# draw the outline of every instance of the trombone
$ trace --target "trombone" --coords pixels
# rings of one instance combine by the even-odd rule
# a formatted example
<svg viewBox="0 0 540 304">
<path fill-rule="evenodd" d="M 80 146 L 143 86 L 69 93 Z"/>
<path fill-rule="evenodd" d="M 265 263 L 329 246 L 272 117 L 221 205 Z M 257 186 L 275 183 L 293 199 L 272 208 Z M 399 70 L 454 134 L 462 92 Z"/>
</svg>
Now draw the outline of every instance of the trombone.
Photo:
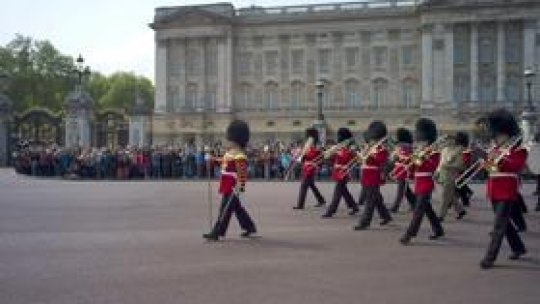
<svg viewBox="0 0 540 304">
<path fill-rule="evenodd" d="M 486 159 L 482 159 L 482 158 L 478 160 L 464 171 L 461 175 L 456 178 L 455 184 L 458 189 L 468 184 L 482 169 L 486 169 L 492 172 L 497 171 L 497 165 L 504 159 L 508 156 L 511 151 L 511 149 L 518 145 L 522 141 L 523 137 L 522 135 L 518 135 L 512 139 L 506 144 L 503 147 L 500 151 L 500 153 L 495 154 L 495 145 L 488 150 Z"/>
<path fill-rule="evenodd" d="M 345 174 L 349 174 L 352 169 L 358 164 L 360 164 L 364 162 L 370 155 L 374 154 L 379 146 L 383 144 L 389 140 L 388 136 L 385 136 L 377 142 L 371 145 L 367 145 L 365 149 L 362 150 L 364 151 L 357 152 L 356 156 L 352 159 L 346 164 Z"/>
<path fill-rule="evenodd" d="M 448 140 L 449 136 L 444 134 L 443 136 L 439 137 L 436 141 L 429 145 L 423 148 L 419 148 L 414 151 L 405 161 L 402 166 L 396 168 L 400 169 L 402 170 L 393 170 L 390 174 L 390 178 L 395 180 L 397 176 L 402 174 L 408 171 L 415 164 L 417 164 L 436 151 L 440 149 L 443 144 Z"/>
</svg>

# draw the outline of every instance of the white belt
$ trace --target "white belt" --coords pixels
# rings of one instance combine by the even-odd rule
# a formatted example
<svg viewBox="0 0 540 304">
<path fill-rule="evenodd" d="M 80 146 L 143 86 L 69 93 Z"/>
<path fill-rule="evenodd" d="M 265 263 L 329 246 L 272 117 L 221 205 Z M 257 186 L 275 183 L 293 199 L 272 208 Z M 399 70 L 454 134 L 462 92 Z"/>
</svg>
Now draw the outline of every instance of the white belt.
<svg viewBox="0 0 540 304">
<path fill-rule="evenodd" d="M 347 165 L 341 165 L 338 164 L 334 165 L 334 168 L 347 168 Z"/>
<path fill-rule="evenodd" d="M 363 165 L 362 167 L 361 165 L 361 169 L 376 170 L 377 170 L 380 168 L 376 166 L 367 165 Z"/>
<path fill-rule="evenodd" d="M 223 176 L 228 175 L 226 176 L 231 176 L 235 178 L 237 177 L 237 174 L 235 172 L 221 171 L 221 175 Z"/>
<path fill-rule="evenodd" d="M 489 176 L 490 178 L 495 177 L 507 177 L 518 178 L 518 175 L 516 173 L 500 172 L 496 172 L 494 173 L 490 173 Z"/>
<path fill-rule="evenodd" d="M 433 175 L 433 173 L 429 172 L 415 172 L 414 175 L 416 177 L 432 177 Z"/>
</svg>

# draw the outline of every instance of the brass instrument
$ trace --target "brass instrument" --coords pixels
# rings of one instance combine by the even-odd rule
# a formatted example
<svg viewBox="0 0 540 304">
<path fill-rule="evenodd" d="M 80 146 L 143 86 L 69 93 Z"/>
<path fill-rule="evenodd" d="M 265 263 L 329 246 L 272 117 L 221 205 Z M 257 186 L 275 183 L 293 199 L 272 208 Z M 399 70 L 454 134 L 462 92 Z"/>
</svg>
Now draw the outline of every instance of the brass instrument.
<svg viewBox="0 0 540 304">
<path fill-rule="evenodd" d="M 408 171 L 414 165 L 418 166 L 428 157 L 434 153 L 439 151 L 444 146 L 446 142 L 450 137 L 444 134 L 431 144 L 425 147 L 415 149 L 411 155 L 404 162 L 402 167 L 398 167 L 402 170 L 391 171 L 390 178 L 396 180 L 397 176 L 403 173 Z"/>
<path fill-rule="evenodd" d="M 292 159 L 289 166 L 286 171 L 284 175 L 284 179 L 286 182 L 289 178 L 290 174 L 295 166 L 300 163 L 302 159 L 309 149 L 314 145 L 315 141 L 312 137 L 309 137 L 304 145 L 304 146 L 299 156 Z"/>
<path fill-rule="evenodd" d="M 457 188 L 460 188 L 466 185 L 481 171 L 485 169 L 489 172 L 493 173 L 498 171 L 498 164 L 509 155 L 511 149 L 518 145 L 523 139 L 522 135 L 519 135 L 513 138 L 512 138 L 500 149 L 500 153 L 494 154 L 496 146 L 494 146 L 487 151 L 487 155 L 486 159 L 479 159 L 472 165 L 464 171 L 461 175 L 457 177 L 455 183 Z"/>
<path fill-rule="evenodd" d="M 385 136 L 377 142 L 371 145 L 367 145 L 362 151 L 358 152 L 357 153 L 355 157 L 349 161 L 346 165 L 345 174 L 349 174 L 352 169 L 358 164 L 362 163 L 373 154 L 376 152 L 378 147 L 388 141 L 389 137 Z"/>
</svg>

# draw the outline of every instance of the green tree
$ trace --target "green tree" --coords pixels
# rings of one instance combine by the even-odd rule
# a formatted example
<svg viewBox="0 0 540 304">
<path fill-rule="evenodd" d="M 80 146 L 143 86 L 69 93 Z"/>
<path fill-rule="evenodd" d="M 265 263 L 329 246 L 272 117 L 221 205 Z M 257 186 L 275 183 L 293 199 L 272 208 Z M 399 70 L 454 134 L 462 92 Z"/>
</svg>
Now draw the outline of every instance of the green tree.
<svg viewBox="0 0 540 304">
<path fill-rule="evenodd" d="M 108 83 L 109 87 L 106 93 L 98 101 L 99 107 L 104 108 L 109 107 L 116 108 L 131 109 L 136 99 L 137 91 L 150 108 L 153 104 L 154 87 L 150 80 L 145 77 L 138 76 L 133 73 L 119 72 L 108 77 Z"/>
</svg>

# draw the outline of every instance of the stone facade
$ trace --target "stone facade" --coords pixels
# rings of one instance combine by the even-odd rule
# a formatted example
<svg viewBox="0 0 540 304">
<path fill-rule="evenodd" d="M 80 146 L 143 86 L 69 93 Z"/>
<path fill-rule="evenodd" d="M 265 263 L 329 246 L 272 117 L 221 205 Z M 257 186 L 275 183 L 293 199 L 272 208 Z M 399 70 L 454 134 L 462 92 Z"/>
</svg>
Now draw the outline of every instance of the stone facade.
<svg viewBox="0 0 540 304">
<path fill-rule="evenodd" d="M 236 9 L 230 4 L 222 4 L 157 8 L 151 28 L 155 30 L 156 56 L 156 96 L 152 130 L 154 143 L 220 138 L 227 123 L 235 117 L 245 119 L 250 123 L 255 140 L 280 139 L 285 140 L 300 137 L 304 129 L 312 124 L 316 115 L 317 98 L 315 82 L 325 80 L 323 107 L 329 134 L 341 126 L 348 126 L 356 132 L 363 130 L 372 119 L 382 119 L 393 129 L 402 126 L 411 126 L 420 115 L 433 117 L 444 130 L 467 128 L 483 113 L 493 107 L 506 106 L 520 112 L 526 97 L 523 73 L 524 67 L 537 67 L 540 63 L 540 2 L 529 0 L 441 0 L 437 1 L 389 0 L 383 1 L 265 8 L 255 7 Z M 540 96 L 538 78 L 535 86 L 536 96 Z"/>
</svg>

